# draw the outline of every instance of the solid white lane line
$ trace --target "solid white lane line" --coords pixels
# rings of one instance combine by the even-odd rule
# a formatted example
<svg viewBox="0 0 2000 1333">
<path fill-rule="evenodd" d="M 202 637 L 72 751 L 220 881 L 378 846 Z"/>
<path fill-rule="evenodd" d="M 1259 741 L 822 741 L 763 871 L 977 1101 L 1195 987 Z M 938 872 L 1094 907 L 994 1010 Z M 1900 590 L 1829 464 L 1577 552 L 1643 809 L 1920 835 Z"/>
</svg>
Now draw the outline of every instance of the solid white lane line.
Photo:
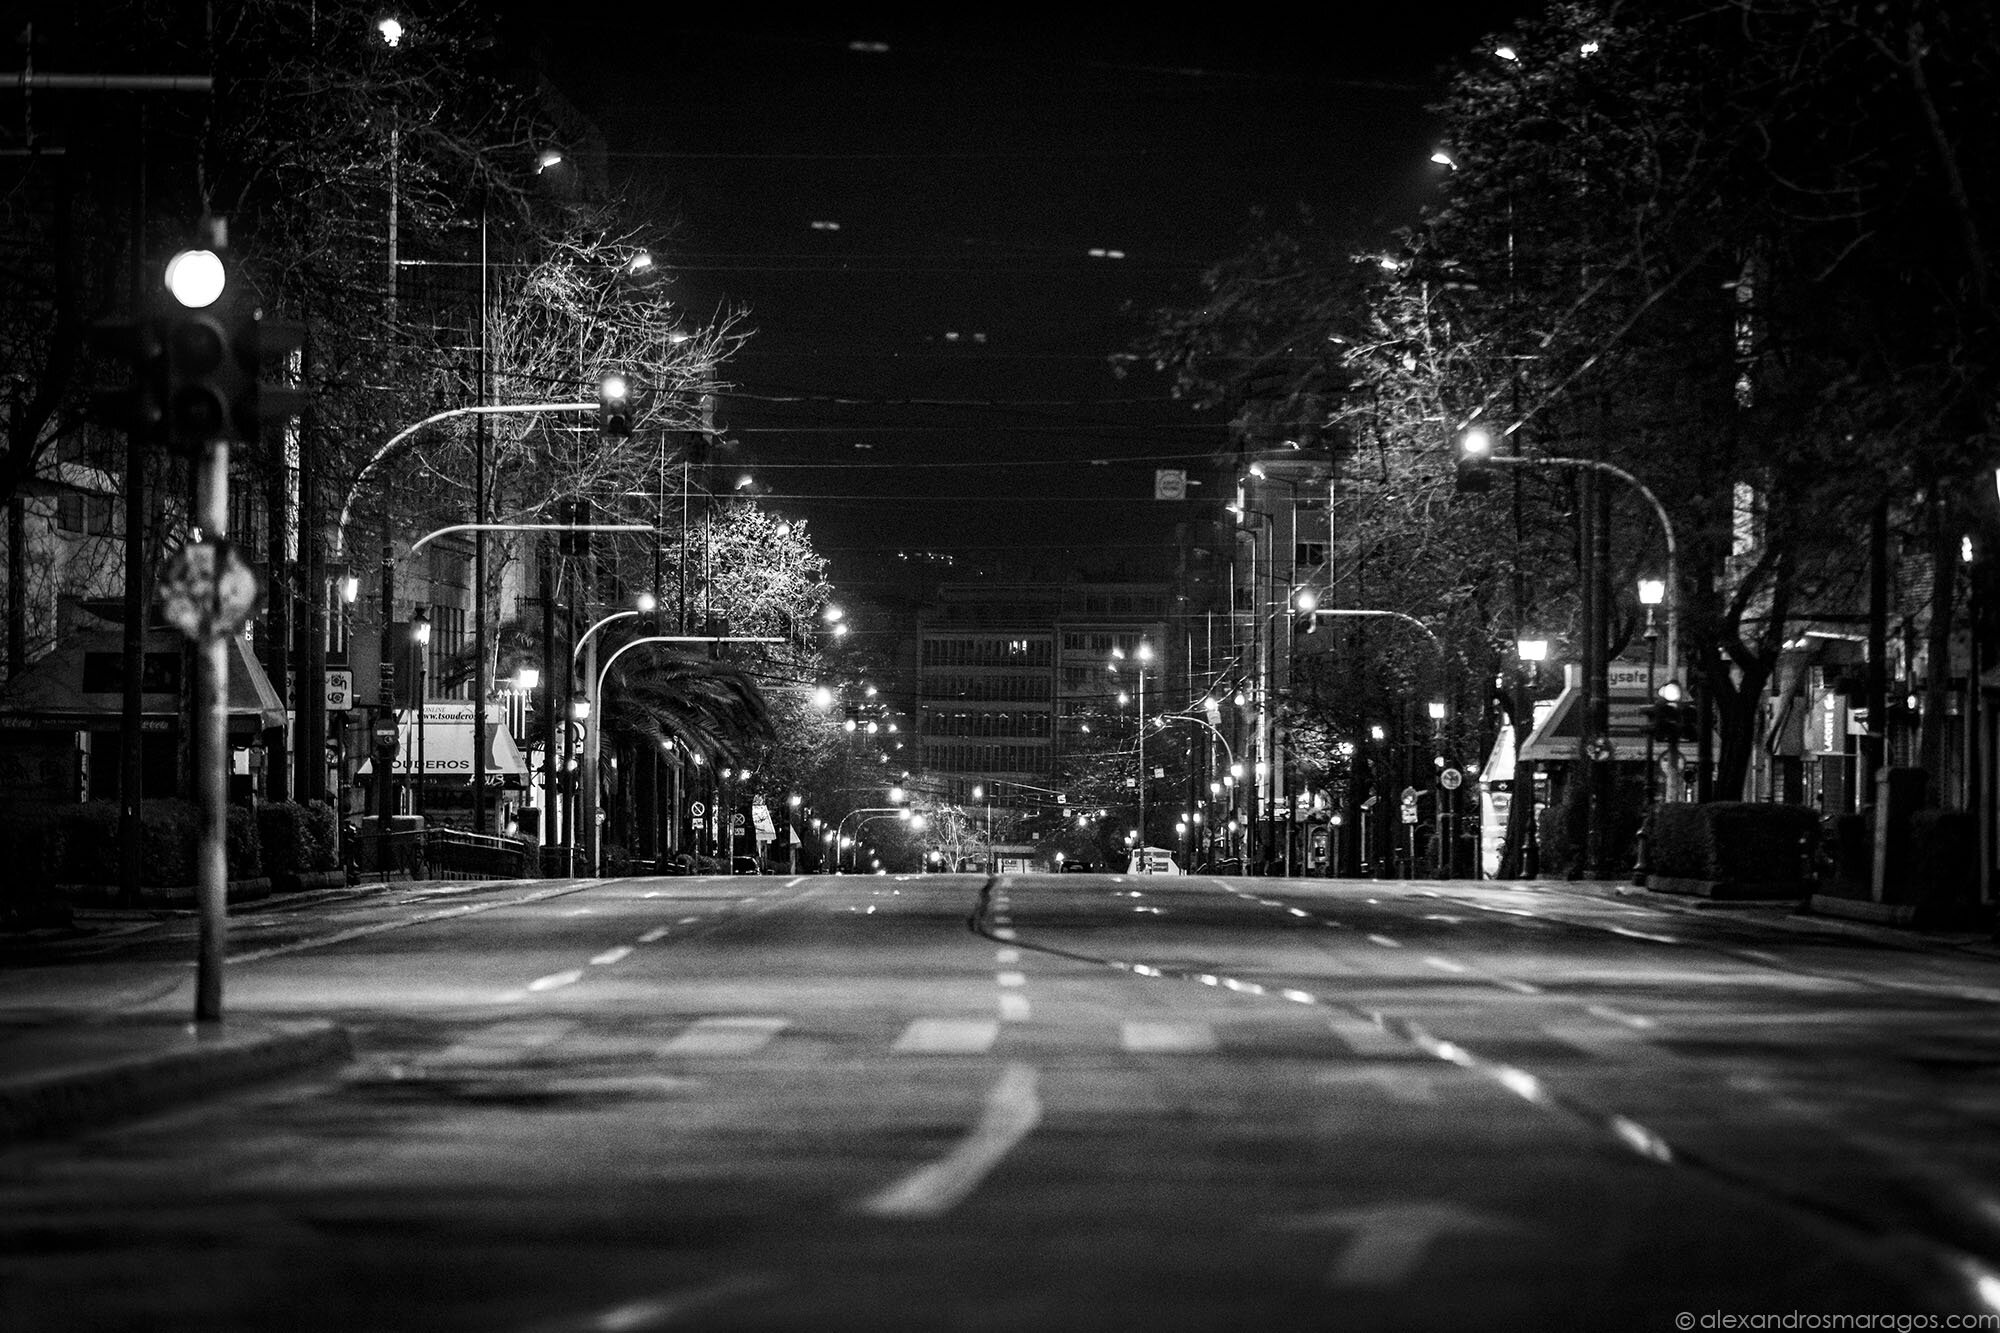
<svg viewBox="0 0 2000 1333">
<path fill-rule="evenodd" d="M 1412 1049 L 1409 1043 L 1374 1024 L 1343 1014 L 1329 1016 L 1329 1025 L 1338 1037 L 1358 1055 L 1409 1055 Z"/>
<path fill-rule="evenodd" d="M 1217 1038 L 1210 1024 L 1195 1022 L 1148 1021 L 1126 1021 L 1121 1024 L 1121 1044 L 1124 1050 L 1135 1053 L 1188 1053 L 1214 1051 L 1217 1047 Z"/>
<path fill-rule="evenodd" d="M 669 934 L 670 927 L 661 926 L 653 928 L 638 937 L 638 943 L 649 944 L 655 942 Z"/>
<path fill-rule="evenodd" d="M 660 1048 L 663 1055 L 737 1055 L 755 1053 L 789 1024 L 785 1017 L 724 1015 L 701 1018 Z"/>
<path fill-rule="evenodd" d="M 898 1052 L 928 1054 L 981 1054 L 989 1050 L 997 1039 L 1000 1028 L 998 1021 L 971 1019 L 921 1019 L 910 1022 L 892 1046 Z"/>
<path fill-rule="evenodd" d="M 1025 983 L 1025 974 L 1018 971 L 1004 971 L 996 974 L 996 983 L 1003 987 L 1022 987 Z"/>
<path fill-rule="evenodd" d="M 689 1314 L 726 1301 L 767 1291 L 778 1285 L 774 1279 L 753 1275 L 726 1277 L 715 1282 L 653 1297 L 630 1301 L 598 1311 L 534 1326 L 531 1333 L 632 1333 L 682 1323 Z"/>
<path fill-rule="evenodd" d="M 572 984 L 582 979 L 583 973 L 579 968 L 539 977 L 528 984 L 526 989 L 530 992 L 541 992 Z"/>
<path fill-rule="evenodd" d="M 518 897 L 495 901 L 455 905 L 438 911 L 423 913 L 404 919 L 382 922 L 335 932 L 328 935 L 229 956 L 227 962 L 232 966 L 315 948 L 330 946 L 388 931 L 510 907 L 521 906 L 572 893 L 605 882 L 597 879 L 570 882 L 555 888 L 540 890 Z"/>
<path fill-rule="evenodd" d="M 980 1120 L 971 1133 L 944 1158 L 916 1171 L 859 1203 L 859 1210 L 880 1217 L 926 1219 L 940 1217 L 966 1198 L 1038 1123 L 1043 1110 L 1036 1090 L 1037 1074 L 1031 1066 L 1010 1063 L 988 1096 Z"/>
<path fill-rule="evenodd" d="M 632 951 L 631 946 L 618 946 L 600 953 L 589 960 L 591 965 L 604 966 L 614 964 L 629 955 Z"/>
<path fill-rule="evenodd" d="M 1013 991 L 1007 991 L 1000 994 L 998 998 L 998 1010 L 1001 1020 L 1018 1022 L 1027 1020 L 1031 1013 L 1030 1003 L 1025 996 Z"/>
</svg>

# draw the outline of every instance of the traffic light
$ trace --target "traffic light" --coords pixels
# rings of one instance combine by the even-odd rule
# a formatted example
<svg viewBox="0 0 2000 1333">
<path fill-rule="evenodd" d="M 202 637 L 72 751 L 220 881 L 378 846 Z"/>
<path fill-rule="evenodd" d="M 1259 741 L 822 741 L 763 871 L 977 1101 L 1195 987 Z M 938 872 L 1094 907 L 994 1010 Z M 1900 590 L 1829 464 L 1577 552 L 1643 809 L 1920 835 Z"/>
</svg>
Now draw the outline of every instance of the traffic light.
<svg viewBox="0 0 2000 1333">
<path fill-rule="evenodd" d="M 629 437 L 631 433 L 634 408 L 632 385 L 622 373 L 610 372 L 600 378 L 598 386 L 598 426 L 601 437 L 607 440 Z"/>
<path fill-rule="evenodd" d="M 1459 493 L 1482 493 L 1490 490 L 1493 483 L 1492 438 L 1484 428 L 1474 426 L 1462 432 L 1458 440 L 1455 461 L 1454 490 Z"/>
<path fill-rule="evenodd" d="M 1698 724 L 1694 708 L 1692 704 L 1659 699 L 1644 710 L 1650 734 L 1655 741 L 1671 745 L 1696 738 Z"/>
<path fill-rule="evenodd" d="M 262 320 L 242 293 L 231 291 L 228 272 L 216 250 L 197 248 L 180 252 L 165 266 L 164 283 L 167 296 L 158 328 L 164 351 L 163 403 L 166 444 L 175 452 L 196 457 L 217 440 L 257 441 L 264 420 L 288 418 L 299 410 L 301 395 L 294 389 L 261 385 L 258 377 L 264 360 L 285 355 L 299 346 L 304 332 L 296 325 Z"/>
<path fill-rule="evenodd" d="M 581 497 L 558 502 L 556 511 L 558 523 L 574 525 L 588 524 L 594 521 L 594 510 L 590 501 Z M 558 534 L 558 552 L 565 555 L 586 556 L 590 549 L 590 533 L 565 531 Z"/>
<path fill-rule="evenodd" d="M 166 346 L 160 322 L 150 318 L 104 319 L 87 327 L 84 340 L 100 357 L 121 362 L 129 369 L 129 382 L 122 386 L 101 385 L 91 390 L 91 417 L 97 421 L 132 432 L 151 442 L 165 418 L 166 380 L 165 376 Z"/>
</svg>

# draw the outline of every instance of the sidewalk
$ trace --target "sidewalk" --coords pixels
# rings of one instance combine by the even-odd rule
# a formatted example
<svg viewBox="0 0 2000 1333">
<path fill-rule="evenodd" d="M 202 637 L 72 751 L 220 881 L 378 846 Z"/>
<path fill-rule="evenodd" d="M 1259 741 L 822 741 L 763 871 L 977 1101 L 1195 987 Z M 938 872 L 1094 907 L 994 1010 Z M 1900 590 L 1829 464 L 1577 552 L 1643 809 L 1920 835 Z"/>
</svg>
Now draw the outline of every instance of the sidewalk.
<svg viewBox="0 0 2000 1333">
<path fill-rule="evenodd" d="M 283 1021 L 228 1016 L 216 1023 L 196 1024 L 189 1014 L 116 1015 L 51 1005 L 0 1013 L 0 1150 L 21 1142 L 78 1133 L 120 1118 L 141 1115 L 249 1083 L 345 1061 L 353 1051 L 345 1028 L 326 1021 Z M 146 930 L 149 926 L 190 920 L 194 914 L 184 909 L 77 909 L 71 926 L 0 936 L 0 950 L 17 958 L 43 956 L 50 960 Z M 316 891 L 231 906 L 231 919 L 276 911 L 295 911 L 413 885 L 403 880 Z"/>
<path fill-rule="evenodd" d="M 231 1087 L 348 1058 L 352 1048 L 347 1030 L 325 1021 L 285 1022 L 228 1018 L 210 1025 L 164 1018 L 83 1023 L 56 1017 L 37 1027 L 0 1030 L 0 1149 L 27 1139 L 73 1133 L 121 1117 L 140 1114 Z"/>
<path fill-rule="evenodd" d="M 2000 960 L 2000 943 L 1991 929 L 1950 928 L 1878 923 L 1856 916 L 1836 915 L 1793 900 L 1747 901 L 1718 900 L 1657 892 L 1620 880 L 1542 881 L 1530 881 L 1546 887 L 1594 897 L 1619 899 L 1661 909 L 1707 916 L 1746 919 L 1797 933 L 1849 936 L 1913 950 L 1946 950 Z"/>
</svg>

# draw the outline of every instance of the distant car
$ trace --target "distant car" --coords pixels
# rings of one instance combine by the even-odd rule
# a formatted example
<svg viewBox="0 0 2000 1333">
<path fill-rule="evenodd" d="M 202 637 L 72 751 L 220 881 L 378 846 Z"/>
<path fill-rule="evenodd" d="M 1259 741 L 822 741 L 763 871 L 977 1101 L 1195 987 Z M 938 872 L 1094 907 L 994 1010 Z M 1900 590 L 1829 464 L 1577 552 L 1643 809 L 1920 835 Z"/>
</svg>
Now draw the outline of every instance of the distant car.
<svg viewBox="0 0 2000 1333">
<path fill-rule="evenodd" d="M 763 874 L 762 866 L 757 857 L 739 855 L 733 858 L 731 869 L 732 873 L 741 874 Z"/>
<path fill-rule="evenodd" d="M 1061 864 L 1060 870 L 1065 873 L 1088 873 L 1093 872 L 1094 868 L 1091 862 L 1078 860 L 1079 861 L 1066 861 Z"/>
</svg>

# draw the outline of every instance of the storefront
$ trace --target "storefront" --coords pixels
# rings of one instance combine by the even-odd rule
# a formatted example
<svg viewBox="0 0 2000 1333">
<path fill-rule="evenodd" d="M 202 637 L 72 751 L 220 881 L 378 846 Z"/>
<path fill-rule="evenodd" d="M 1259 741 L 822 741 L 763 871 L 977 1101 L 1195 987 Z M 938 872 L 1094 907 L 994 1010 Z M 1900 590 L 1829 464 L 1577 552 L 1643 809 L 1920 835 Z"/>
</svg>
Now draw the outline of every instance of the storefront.
<svg viewBox="0 0 2000 1333">
<path fill-rule="evenodd" d="M 119 797 L 120 739 L 125 674 L 122 630 L 112 629 L 72 633 L 59 647 L 0 688 L 0 802 L 68 803 Z M 179 772 L 187 656 L 185 641 L 173 630 L 149 630 L 142 645 L 140 729 L 142 740 L 142 790 L 152 796 L 168 796 L 184 790 Z M 286 726 L 286 712 L 246 638 L 229 638 L 228 729 L 235 785 L 260 796 L 265 732 Z"/>
</svg>

